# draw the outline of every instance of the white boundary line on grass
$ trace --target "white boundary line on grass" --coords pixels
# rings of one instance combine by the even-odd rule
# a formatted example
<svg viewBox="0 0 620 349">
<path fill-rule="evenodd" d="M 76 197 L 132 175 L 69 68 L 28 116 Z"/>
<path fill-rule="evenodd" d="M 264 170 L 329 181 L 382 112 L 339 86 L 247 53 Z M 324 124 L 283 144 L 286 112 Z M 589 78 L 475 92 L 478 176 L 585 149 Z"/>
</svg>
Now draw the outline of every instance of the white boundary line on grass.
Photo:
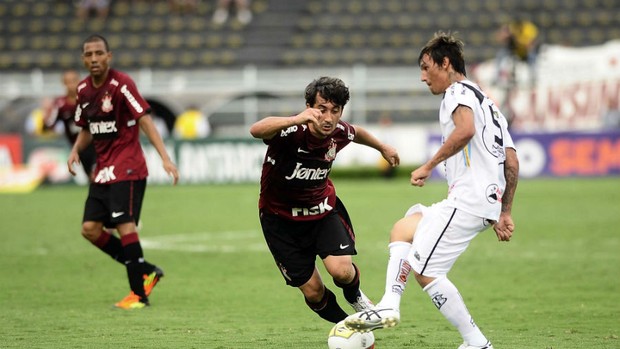
<svg viewBox="0 0 620 349">
<path fill-rule="evenodd" d="M 201 253 L 206 252 L 230 253 L 241 252 L 267 252 L 268 250 L 261 233 L 255 230 L 246 230 L 244 231 L 210 231 L 191 233 L 185 233 L 157 236 L 141 237 L 141 244 L 143 248 L 147 249 Z"/>
</svg>

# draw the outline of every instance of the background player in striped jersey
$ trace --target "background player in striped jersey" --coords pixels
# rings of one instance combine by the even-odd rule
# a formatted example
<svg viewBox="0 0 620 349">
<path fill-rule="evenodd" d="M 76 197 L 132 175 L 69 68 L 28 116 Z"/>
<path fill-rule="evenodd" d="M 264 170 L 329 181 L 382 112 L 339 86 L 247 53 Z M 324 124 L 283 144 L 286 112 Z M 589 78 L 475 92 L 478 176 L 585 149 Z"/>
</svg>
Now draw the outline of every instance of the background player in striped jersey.
<svg viewBox="0 0 620 349">
<path fill-rule="evenodd" d="M 136 224 L 139 220 L 148 172 L 139 137 L 141 128 L 161 157 L 164 169 L 172 176 L 175 185 L 178 179 L 178 171 L 168 155 L 161 138 L 150 116 L 150 107 L 138 91 L 132 79 L 126 74 L 110 68 L 112 54 L 104 37 L 93 34 L 83 42 L 82 60 L 90 75 L 78 85 L 77 107 L 75 115 L 75 123 L 82 128 L 67 161 L 69 170 L 74 176 L 73 164 L 79 162 L 79 153 L 92 142 L 96 151 L 97 161 L 85 206 L 82 227 L 82 235 L 96 246 L 126 267 L 131 293 L 115 305 L 124 309 L 137 309 L 149 305 L 148 296 L 163 273 L 161 269 L 145 261 L 137 231 Z M 121 239 L 104 230 L 104 224 L 108 227 L 115 227 Z"/>
<path fill-rule="evenodd" d="M 269 116 L 253 124 L 249 132 L 255 137 L 262 139 L 268 145 L 262 170 L 259 209 L 260 220 L 265 239 L 279 269 L 287 284 L 300 289 L 308 306 L 325 320 L 336 323 L 344 319 L 347 315 L 337 302 L 334 293 L 326 288 L 316 267 L 315 260 L 318 255 L 337 286 L 343 289 L 344 297 L 357 312 L 373 305 L 360 290 L 360 271 L 352 262 L 352 255 L 356 254 L 353 228 L 345 207 L 336 195 L 335 187 L 329 177 L 333 162 L 338 152 L 352 141 L 377 149 L 392 167 L 399 164 L 398 152 L 392 147 L 381 142 L 362 127 L 352 125 L 341 120 L 344 108 L 350 97 L 348 89 L 342 80 L 330 77 L 322 77 L 311 82 L 305 89 L 306 109 L 296 115 L 288 117 Z"/>
<path fill-rule="evenodd" d="M 419 57 L 422 81 L 426 83 L 433 94 L 443 96 L 439 114 L 443 143 L 433 157 L 411 174 L 411 185 L 422 187 L 430 176 L 434 168 L 443 163 L 448 183 L 448 198 L 429 207 L 418 204 L 411 207 L 403 218 L 396 223 L 391 231 L 390 256 L 388 263 L 384 296 L 374 309 L 351 315 L 344 321 L 348 327 L 363 331 L 393 326 L 400 322 L 400 301 L 411 269 L 416 280 L 439 310 L 459 331 L 464 341 L 458 349 L 493 349 L 492 345 L 476 325 L 455 285 L 446 276 L 457 259 L 466 249 L 475 236 L 489 227 L 493 226 L 499 241 L 509 241 L 514 231 L 511 209 L 518 178 L 518 160 L 505 118 L 489 98 L 484 95 L 477 85 L 467 79 L 463 54 L 463 43 L 450 34 L 437 33 L 422 50 Z"/>
<path fill-rule="evenodd" d="M 44 110 L 44 121 L 47 128 L 53 129 L 60 121 L 63 125 L 65 137 L 72 147 L 75 142 L 78 134 L 81 129 L 75 123 L 74 117 L 77 106 L 77 86 L 80 81 L 79 73 L 75 69 L 70 69 L 63 72 L 62 77 L 62 82 L 65 88 L 65 95 L 57 97 L 53 100 L 50 106 Z M 94 169 L 96 159 L 94 146 L 90 143 L 84 150 L 79 153 L 80 162 L 87 177 L 92 180 L 91 176 Z"/>
</svg>

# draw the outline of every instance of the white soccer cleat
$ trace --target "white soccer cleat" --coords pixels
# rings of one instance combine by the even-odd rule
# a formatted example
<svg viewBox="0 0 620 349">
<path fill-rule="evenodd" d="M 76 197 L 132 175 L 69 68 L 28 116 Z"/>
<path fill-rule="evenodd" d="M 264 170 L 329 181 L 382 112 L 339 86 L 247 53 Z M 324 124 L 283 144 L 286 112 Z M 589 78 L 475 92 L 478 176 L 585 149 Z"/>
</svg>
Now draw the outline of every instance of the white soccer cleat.
<svg viewBox="0 0 620 349">
<path fill-rule="evenodd" d="M 494 349 L 491 343 L 489 342 L 488 342 L 483 346 L 472 346 L 466 343 L 461 344 L 457 349 Z"/>
<path fill-rule="evenodd" d="M 360 312 L 371 309 L 375 306 L 374 305 L 366 295 L 360 290 L 360 296 L 358 296 L 355 302 L 351 303 L 349 303 L 356 312 Z"/>
<path fill-rule="evenodd" d="M 344 320 L 347 327 L 355 331 L 362 332 L 368 332 L 377 329 L 392 327 L 400 323 L 400 312 L 392 308 L 375 308 L 356 313 L 349 316 Z"/>
</svg>

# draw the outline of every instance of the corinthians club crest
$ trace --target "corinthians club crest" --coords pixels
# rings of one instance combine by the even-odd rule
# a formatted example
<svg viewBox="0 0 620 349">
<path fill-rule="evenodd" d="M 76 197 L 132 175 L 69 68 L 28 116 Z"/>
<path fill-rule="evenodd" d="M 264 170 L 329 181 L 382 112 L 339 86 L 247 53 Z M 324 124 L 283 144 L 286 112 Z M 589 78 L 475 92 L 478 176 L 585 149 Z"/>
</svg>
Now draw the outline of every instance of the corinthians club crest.
<svg viewBox="0 0 620 349">
<path fill-rule="evenodd" d="M 111 101 L 112 99 L 111 97 L 107 92 L 104 97 L 102 99 L 101 110 L 106 113 L 108 113 L 112 111 L 113 110 L 113 106 Z"/>
<path fill-rule="evenodd" d="M 337 145 L 334 139 L 332 138 L 329 146 L 327 151 L 325 155 L 325 160 L 329 161 L 333 161 L 336 157 L 337 149 Z"/>
</svg>

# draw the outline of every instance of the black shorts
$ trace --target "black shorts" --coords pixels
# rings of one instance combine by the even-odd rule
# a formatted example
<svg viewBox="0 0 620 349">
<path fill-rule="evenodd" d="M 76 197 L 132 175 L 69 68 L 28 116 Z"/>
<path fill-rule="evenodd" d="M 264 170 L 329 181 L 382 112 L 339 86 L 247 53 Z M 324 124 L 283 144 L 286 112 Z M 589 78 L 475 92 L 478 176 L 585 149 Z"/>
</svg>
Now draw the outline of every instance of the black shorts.
<svg viewBox="0 0 620 349">
<path fill-rule="evenodd" d="M 328 215 L 321 219 L 312 221 L 291 221 L 269 213 L 261 212 L 260 219 L 264 237 L 277 265 L 288 285 L 298 287 L 306 283 L 311 277 L 315 268 L 316 255 L 323 259 L 330 255 L 357 255 L 355 248 L 355 236 L 351 222 L 345 207 L 338 198 L 335 207 Z"/>
<path fill-rule="evenodd" d="M 119 224 L 133 221 L 137 224 L 140 218 L 141 209 L 146 187 L 146 179 L 140 180 L 124 181 L 108 184 L 91 183 L 89 187 L 89 192 L 84 211 L 83 222 L 90 221 L 103 222 L 106 227 L 112 228 Z"/>
<path fill-rule="evenodd" d="M 95 167 L 96 163 L 96 152 L 92 141 L 85 149 L 78 154 L 80 159 L 81 164 L 86 175 L 90 179 Z"/>
</svg>

